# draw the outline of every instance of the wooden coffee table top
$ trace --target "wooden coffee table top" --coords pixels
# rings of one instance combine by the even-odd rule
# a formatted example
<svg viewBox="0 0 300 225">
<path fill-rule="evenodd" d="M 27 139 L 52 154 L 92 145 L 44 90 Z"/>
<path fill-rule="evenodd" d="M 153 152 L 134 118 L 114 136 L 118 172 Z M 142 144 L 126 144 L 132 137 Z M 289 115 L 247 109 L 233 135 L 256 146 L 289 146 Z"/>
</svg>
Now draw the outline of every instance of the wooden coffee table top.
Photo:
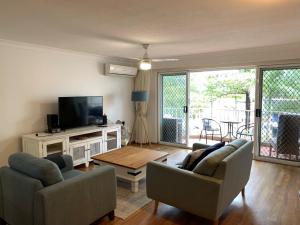
<svg viewBox="0 0 300 225">
<path fill-rule="evenodd" d="M 127 146 L 120 149 L 111 151 L 106 153 L 102 154 L 92 157 L 92 159 L 109 163 L 125 167 L 132 169 L 138 169 L 146 165 L 148 162 L 162 158 L 168 155 L 168 153 L 166 152 L 159 151 L 142 148 L 135 147 L 131 146 Z"/>
</svg>

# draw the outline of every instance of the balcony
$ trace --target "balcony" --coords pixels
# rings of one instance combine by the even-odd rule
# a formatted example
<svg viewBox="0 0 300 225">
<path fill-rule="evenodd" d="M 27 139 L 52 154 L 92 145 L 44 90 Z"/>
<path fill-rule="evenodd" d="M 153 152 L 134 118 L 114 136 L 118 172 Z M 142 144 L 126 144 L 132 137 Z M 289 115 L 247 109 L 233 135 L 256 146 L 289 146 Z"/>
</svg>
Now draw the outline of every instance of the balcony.
<svg viewBox="0 0 300 225">
<path fill-rule="evenodd" d="M 185 114 L 182 108 L 164 108 L 163 117 L 165 119 L 172 119 L 180 121 L 177 129 L 177 142 L 186 144 L 186 129 L 188 129 L 188 146 L 190 147 L 196 142 L 206 143 L 206 139 L 204 133 L 200 136 L 201 131 L 203 127 L 202 120 L 204 118 L 210 118 L 216 121 L 220 125 L 223 139 L 223 141 L 229 141 L 235 138 L 238 127 L 245 125 L 247 120 L 249 124 L 250 123 L 254 123 L 254 110 L 229 109 L 221 108 L 212 108 L 190 107 L 188 114 L 188 128 L 185 119 L 179 119 L 181 118 L 185 118 Z M 221 137 L 220 133 L 213 136 L 209 135 L 207 137 L 207 144 L 212 144 L 221 141 Z M 227 123 L 224 123 L 224 121 L 234 121 L 239 123 L 234 124 L 232 133 L 234 134 L 230 137 L 224 137 L 229 132 Z"/>
</svg>

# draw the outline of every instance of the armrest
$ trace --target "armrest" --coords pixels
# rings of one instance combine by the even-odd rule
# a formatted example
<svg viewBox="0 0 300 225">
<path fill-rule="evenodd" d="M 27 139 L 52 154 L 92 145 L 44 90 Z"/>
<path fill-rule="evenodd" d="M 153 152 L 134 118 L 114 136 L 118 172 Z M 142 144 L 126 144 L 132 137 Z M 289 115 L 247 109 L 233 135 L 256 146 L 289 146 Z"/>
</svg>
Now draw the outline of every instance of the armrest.
<svg viewBox="0 0 300 225">
<path fill-rule="evenodd" d="M 210 145 L 199 143 L 194 143 L 192 147 L 192 151 L 194 151 L 198 149 L 204 149 L 210 147 Z"/>
<path fill-rule="evenodd" d="M 66 166 L 60 171 L 64 172 L 72 170 L 74 168 L 73 164 L 73 160 L 71 155 L 62 155 L 62 157 L 64 160 Z"/>
<path fill-rule="evenodd" d="M 89 224 L 93 222 L 116 208 L 116 180 L 114 167 L 109 166 L 102 166 L 71 179 L 69 179 L 51 186 L 47 187 L 42 190 L 37 192 L 35 196 L 35 224 L 53 225 L 54 224 L 69 224 L 76 225 Z"/>
<path fill-rule="evenodd" d="M 197 174 L 190 171 L 168 166 L 168 165 L 156 162 L 152 162 L 147 165 L 147 193 L 148 197 L 179 208 L 209 219 L 215 219 L 217 216 L 217 208 L 222 186 L 222 180 Z"/>
</svg>

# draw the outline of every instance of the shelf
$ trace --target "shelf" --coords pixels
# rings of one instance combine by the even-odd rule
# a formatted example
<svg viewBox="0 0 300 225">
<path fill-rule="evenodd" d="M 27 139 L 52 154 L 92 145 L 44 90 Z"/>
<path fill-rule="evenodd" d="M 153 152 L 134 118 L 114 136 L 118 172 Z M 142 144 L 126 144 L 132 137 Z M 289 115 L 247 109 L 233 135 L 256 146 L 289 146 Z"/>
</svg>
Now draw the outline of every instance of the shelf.
<svg viewBox="0 0 300 225">
<path fill-rule="evenodd" d="M 72 143 L 81 142 L 86 140 L 98 138 L 102 138 L 103 136 L 102 137 L 102 133 L 101 131 L 99 132 L 94 132 L 92 133 L 79 135 L 73 136 L 69 138 L 69 142 Z"/>
<path fill-rule="evenodd" d="M 116 139 L 118 138 L 115 136 L 107 136 L 107 141 L 117 140 Z"/>
<path fill-rule="evenodd" d="M 64 152 L 61 150 L 57 150 L 53 151 L 47 151 L 47 155 L 50 155 L 60 153 L 62 154 Z"/>
</svg>

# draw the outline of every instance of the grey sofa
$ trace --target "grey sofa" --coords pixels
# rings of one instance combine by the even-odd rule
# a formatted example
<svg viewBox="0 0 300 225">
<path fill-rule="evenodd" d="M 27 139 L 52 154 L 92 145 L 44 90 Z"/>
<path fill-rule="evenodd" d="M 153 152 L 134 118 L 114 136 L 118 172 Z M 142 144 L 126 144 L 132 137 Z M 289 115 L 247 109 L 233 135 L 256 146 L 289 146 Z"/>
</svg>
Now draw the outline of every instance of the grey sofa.
<svg viewBox="0 0 300 225">
<path fill-rule="evenodd" d="M 147 165 L 147 172 L 146 176 L 147 192 L 148 197 L 155 200 L 155 211 L 157 210 L 158 202 L 162 202 L 171 205 L 207 219 L 214 221 L 217 225 L 219 218 L 225 209 L 234 199 L 240 192 L 244 195 L 244 188 L 249 179 L 252 162 L 252 154 L 253 142 L 244 140 L 236 140 L 216 151 L 211 153 L 202 160 L 202 172 L 205 174 L 205 168 L 209 171 L 210 175 L 205 175 L 199 174 L 192 171 L 184 170 L 173 166 L 169 166 L 165 164 L 156 162 L 152 162 Z M 206 145 L 198 144 L 194 144 L 193 150 L 207 147 Z M 208 169 L 212 165 L 216 166 L 214 170 Z M 227 152 L 224 158 L 221 157 L 224 152 Z M 198 169 L 200 168 L 198 163 Z"/>
<path fill-rule="evenodd" d="M 59 169 L 57 165 L 49 160 L 37 158 L 25 153 L 16 153 L 9 157 L 9 167 L 2 167 L 0 170 L 0 216 L 2 224 L 18 225 L 87 225 L 97 220 L 105 215 L 109 215 L 110 219 L 113 219 L 116 206 L 116 181 L 114 168 L 107 166 L 100 167 L 88 172 L 83 172 L 73 169 L 73 162 L 71 156 L 65 155 L 62 157 L 65 164 L 64 168 Z"/>
</svg>

